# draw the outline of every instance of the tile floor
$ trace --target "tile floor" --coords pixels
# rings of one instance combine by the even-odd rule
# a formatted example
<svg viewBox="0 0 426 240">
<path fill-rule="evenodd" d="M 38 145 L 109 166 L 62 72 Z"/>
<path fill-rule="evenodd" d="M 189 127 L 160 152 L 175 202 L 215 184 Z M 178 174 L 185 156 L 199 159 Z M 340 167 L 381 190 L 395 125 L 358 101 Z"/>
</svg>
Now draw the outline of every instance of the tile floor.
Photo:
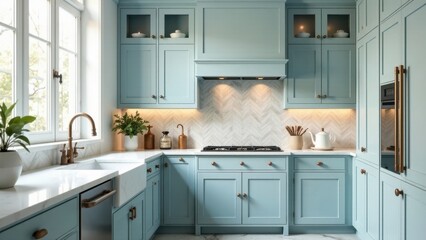
<svg viewBox="0 0 426 240">
<path fill-rule="evenodd" d="M 285 236 L 281 235 L 262 235 L 250 234 L 248 235 L 244 234 L 222 235 L 206 235 L 196 236 L 188 234 L 160 234 L 155 236 L 154 240 L 282 240 L 280 239 L 289 240 L 359 240 L 355 234 L 305 234 Z"/>
</svg>

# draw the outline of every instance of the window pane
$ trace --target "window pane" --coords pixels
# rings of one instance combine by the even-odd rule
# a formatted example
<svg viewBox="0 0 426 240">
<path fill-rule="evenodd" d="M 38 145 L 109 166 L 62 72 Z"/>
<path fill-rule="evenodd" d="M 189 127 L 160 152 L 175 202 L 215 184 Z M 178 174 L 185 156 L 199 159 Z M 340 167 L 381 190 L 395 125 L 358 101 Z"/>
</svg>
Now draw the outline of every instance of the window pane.
<svg viewBox="0 0 426 240">
<path fill-rule="evenodd" d="M 48 72 L 50 60 L 50 46 L 46 43 L 30 37 L 29 42 L 29 89 L 29 114 L 32 115 L 37 116 L 37 120 L 30 125 L 30 129 L 33 131 L 47 131 L 50 125 L 49 118 L 51 106 L 49 103 L 48 88 L 49 88 L 48 81 L 49 77 Z"/>
<path fill-rule="evenodd" d="M 59 88 L 59 131 L 66 131 L 68 128 L 68 122 L 71 117 L 76 113 L 76 98 L 77 66 L 77 59 L 75 54 L 70 53 L 60 49 L 59 56 L 59 66 L 60 72 L 62 76 L 63 81 Z"/>
<path fill-rule="evenodd" d="M 33 35 L 46 40 L 49 38 L 50 20 L 50 6 L 49 1 L 45 0 L 30 0 L 29 3 L 29 32 Z"/>
<path fill-rule="evenodd" d="M 59 20 L 59 46 L 73 52 L 76 52 L 77 47 L 76 40 L 78 36 L 77 33 L 77 24 L 76 17 L 72 15 L 72 14 L 61 8 L 60 7 Z"/>
<path fill-rule="evenodd" d="M 14 34 L 12 30 L 5 28 L 0 26 L 0 102 L 4 102 L 9 105 L 13 102 L 13 85 L 14 77 L 13 72 L 14 68 L 13 64 L 14 54 Z"/>
<path fill-rule="evenodd" d="M 15 26 L 14 21 L 14 17 L 15 9 L 14 11 L 15 5 L 14 7 L 15 0 L 0 0 L 0 22 L 10 26 Z"/>
</svg>

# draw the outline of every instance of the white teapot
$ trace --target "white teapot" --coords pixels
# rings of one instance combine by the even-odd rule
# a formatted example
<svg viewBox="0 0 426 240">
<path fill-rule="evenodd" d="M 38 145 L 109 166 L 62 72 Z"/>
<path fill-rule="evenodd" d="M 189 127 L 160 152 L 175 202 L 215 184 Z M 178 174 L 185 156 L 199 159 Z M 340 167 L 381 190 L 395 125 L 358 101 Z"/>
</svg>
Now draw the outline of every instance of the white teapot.
<svg viewBox="0 0 426 240">
<path fill-rule="evenodd" d="M 336 137 L 324 131 L 324 128 L 320 129 L 322 130 L 316 134 L 315 135 L 315 140 L 313 134 L 310 132 L 309 132 L 311 136 L 312 141 L 315 146 L 315 148 L 320 149 L 331 149 L 332 147 L 331 145 L 336 141 Z"/>
</svg>

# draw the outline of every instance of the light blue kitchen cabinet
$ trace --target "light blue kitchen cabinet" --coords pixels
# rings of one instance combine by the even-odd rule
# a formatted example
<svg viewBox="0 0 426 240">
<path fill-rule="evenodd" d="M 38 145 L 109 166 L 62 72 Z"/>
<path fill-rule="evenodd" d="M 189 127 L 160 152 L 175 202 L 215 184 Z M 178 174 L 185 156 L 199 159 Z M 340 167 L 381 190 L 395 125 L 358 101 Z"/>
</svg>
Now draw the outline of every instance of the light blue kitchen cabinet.
<svg viewBox="0 0 426 240">
<path fill-rule="evenodd" d="M 357 146 L 356 151 L 357 157 L 361 158 L 375 165 L 379 165 L 380 155 L 381 150 L 380 143 L 380 92 L 379 69 L 379 31 L 377 27 L 364 37 L 359 40 L 357 44 L 357 128 Z"/>
<path fill-rule="evenodd" d="M 147 185 L 145 191 L 145 203 L 144 207 L 145 217 L 144 221 L 145 221 L 145 239 L 149 240 L 154 234 L 160 225 L 161 221 L 161 213 L 160 209 L 161 199 L 161 178 L 160 174 L 156 174 L 150 177 L 147 181 Z"/>
<path fill-rule="evenodd" d="M 0 239 L 18 239 L 22 240 L 29 239 L 27 240 L 34 239 L 36 235 L 40 237 L 45 236 L 43 239 L 78 239 L 79 219 L 79 202 L 78 198 L 73 198 L 58 205 L 40 213 L 1 232 L 0 233 Z"/>
<path fill-rule="evenodd" d="M 285 8 L 284 1 L 265 1 L 261 2 L 249 1 L 244 2 L 234 1 L 223 1 L 219 3 L 207 2 L 199 2 L 197 5 L 197 17 L 196 22 L 197 40 L 197 60 L 228 60 L 279 59 L 281 60 L 285 58 Z"/>
<path fill-rule="evenodd" d="M 197 224 L 219 225 L 234 224 L 241 224 L 242 209 L 241 208 L 241 200 L 242 196 L 241 187 L 241 173 L 198 173 L 197 206 Z"/>
<path fill-rule="evenodd" d="M 399 191 L 403 190 L 402 186 L 403 184 L 400 180 L 382 172 L 380 176 L 380 235 L 382 240 L 397 240 L 404 239 L 403 235 L 404 227 L 404 195 Z"/>
<path fill-rule="evenodd" d="M 287 223 L 287 203 L 286 199 L 287 193 L 287 178 L 285 173 L 224 173 L 198 173 L 198 189 L 197 193 L 198 207 L 198 224 L 219 225 L 228 225 L 233 224 L 238 225 L 242 224 L 251 225 L 282 225 Z"/>
<path fill-rule="evenodd" d="M 399 66 L 402 62 L 402 30 L 401 15 L 399 11 L 398 13 L 380 24 L 380 80 L 381 84 L 392 83 L 395 79 L 395 67 Z"/>
<path fill-rule="evenodd" d="M 294 224 L 298 225 L 303 224 L 316 224 L 320 225 L 331 224 L 345 224 L 345 173 L 295 173 L 295 196 L 294 194 L 295 202 L 295 210 Z"/>
<path fill-rule="evenodd" d="M 355 9 L 347 8 L 288 8 L 288 42 L 291 44 L 354 44 L 356 39 L 355 28 Z M 338 30 L 342 30 L 348 34 L 348 36 L 342 37 L 338 37 L 335 34 Z M 309 36 L 306 35 L 307 32 Z"/>
<path fill-rule="evenodd" d="M 380 227 L 379 220 L 380 217 L 379 212 L 379 172 L 378 168 L 365 163 L 363 161 L 356 158 L 353 167 L 353 199 L 352 203 L 353 215 L 353 225 L 357 230 L 357 235 L 362 239 L 375 240 L 379 240 L 379 231 Z"/>
<path fill-rule="evenodd" d="M 144 239 L 144 234 L 145 230 L 144 225 L 144 214 L 143 210 L 145 198 L 145 194 L 143 191 L 127 203 L 118 209 L 114 210 L 112 222 L 113 226 L 112 234 L 114 240 L 123 240 Z"/>
<path fill-rule="evenodd" d="M 357 16 L 356 19 L 357 39 L 360 39 L 379 25 L 379 0 L 357 0 L 356 6 L 357 4 L 356 11 Z"/>
<path fill-rule="evenodd" d="M 404 183 L 402 188 L 404 196 L 405 222 L 405 233 L 404 235 L 405 239 L 422 239 L 426 234 L 425 221 L 426 223 L 426 190 L 424 189 L 418 188 L 408 183 Z"/>
<path fill-rule="evenodd" d="M 120 50 L 121 62 L 120 60 L 119 99 L 118 106 L 122 108 L 197 108 L 197 83 L 194 71 L 194 42 L 195 36 L 194 9 L 188 8 L 131 8 L 125 4 L 120 10 L 120 18 L 121 34 L 120 41 L 121 45 Z M 181 38 L 172 38 L 171 34 L 176 30 L 180 31 L 186 35 Z M 146 33 L 146 37 L 133 37 L 133 33 Z"/>
<path fill-rule="evenodd" d="M 382 21 L 389 17 L 390 16 L 398 10 L 404 5 L 408 3 L 413 0 L 380 0 L 380 20 Z"/>
<path fill-rule="evenodd" d="M 242 224 L 275 225 L 285 224 L 287 221 L 287 177 L 286 173 L 243 173 L 242 178 L 242 194 L 243 199 L 242 204 Z"/>
<path fill-rule="evenodd" d="M 194 217 L 195 217 L 195 156 L 164 156 L 163 161 L 163 210 L 163 220 L 162 225 L 183 226 L 194 225 L 195 223 Z"/>
<path fill-rule="evenodd" d="M 426 130 L 424 126 L 424 120 L 426 116 L 422 99 L 424 99 L 424 93 L 422 90 L 426 88 L 426 82 L 424 78 L 426 74 L 425 61 L 426 51 L 423 40 L 426 38 L 426 29 L 424 25 L 426 21 L 426 0 L 414 0 L 402 10 L 402 27 L 403 41 L 402 50 L 403 48 L 402 63 L 406 71 L 404 82 L 405 92 L 405 139 L 406 139 L 404 148 L 406 161 L 404 166 L 406 167 L 405 175 L 406 179 L 420 186 L 426 187 L 426 161 L 423 153 L 424 147 L 422 140 L 426 134 Z"/>
<path fill-rule="evenodd" d="M 289 67 L 289 75 L 286 81 L 285 108 L 354 108 L 356 99 L 356 85 L 355 70 L 356 62 L 355 49 L 354 45 L 288 45 Z"/>
<path fill-rule="evenodd" d="M 351 175 L 352 169 L 352 165 L 348 157 L 344 156 L 331 156 L 323 155 L 319 156 L 311 155 L 297 155 L 292 158 L 291 164 L 294 170 L 292 177 L 294 181 L 292 202 L 293 208 L 293 219 L 292 224 L 298 231 L 305 232 L 310 226 L 317 225 L 325 227 L 332 226 L 337 229 L 342 229 L 342 231 L 350 231 L 352 224 L 352 204 L 352 179 Z"/>
</svg>

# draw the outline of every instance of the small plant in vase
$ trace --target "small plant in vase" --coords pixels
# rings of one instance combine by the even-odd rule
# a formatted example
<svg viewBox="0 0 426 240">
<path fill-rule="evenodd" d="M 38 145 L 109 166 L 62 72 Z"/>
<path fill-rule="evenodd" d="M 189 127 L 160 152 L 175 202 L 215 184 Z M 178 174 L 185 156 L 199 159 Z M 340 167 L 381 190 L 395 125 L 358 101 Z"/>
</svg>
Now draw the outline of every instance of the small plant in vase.
<svg viewBox="0 0 426 240">
<path fill-rule="evenodd" d="M 117 114 L 114 115 L 115 119 L 113 123 L 112 131 L 116 132 L 125 136 L 124 142 L 124 146 L 126 150 L 136 150 L 138 146 L 138 139 L 137 134 L 143 134 L 144 131 L 147 130 L 147 125 L 149 122 L 143 119 L 140 115 L 138 111 L 136 111 L 135 115 L 129 114 L 126 111 L 121 117 Z"/>
<path fill-rule="evenodd" d="M 22 162 L 18 153 L 14 150 L 10 150 L 11 147 L 20 146 L 29 152 L 27 147 L 30 143 L 29 139 L 23 134 L 30 130 L 23 128 L 28 124 L 35 121 L 36 117 L 32 116 L 18 116 L 12 117 L 13 110 L 16 104 L 15 103 L 8 107 L 4 102 L 0 105 L 0 188 L 6 188 L 13 187 L 21 174 L 22 168 Z"/>
</svg>

